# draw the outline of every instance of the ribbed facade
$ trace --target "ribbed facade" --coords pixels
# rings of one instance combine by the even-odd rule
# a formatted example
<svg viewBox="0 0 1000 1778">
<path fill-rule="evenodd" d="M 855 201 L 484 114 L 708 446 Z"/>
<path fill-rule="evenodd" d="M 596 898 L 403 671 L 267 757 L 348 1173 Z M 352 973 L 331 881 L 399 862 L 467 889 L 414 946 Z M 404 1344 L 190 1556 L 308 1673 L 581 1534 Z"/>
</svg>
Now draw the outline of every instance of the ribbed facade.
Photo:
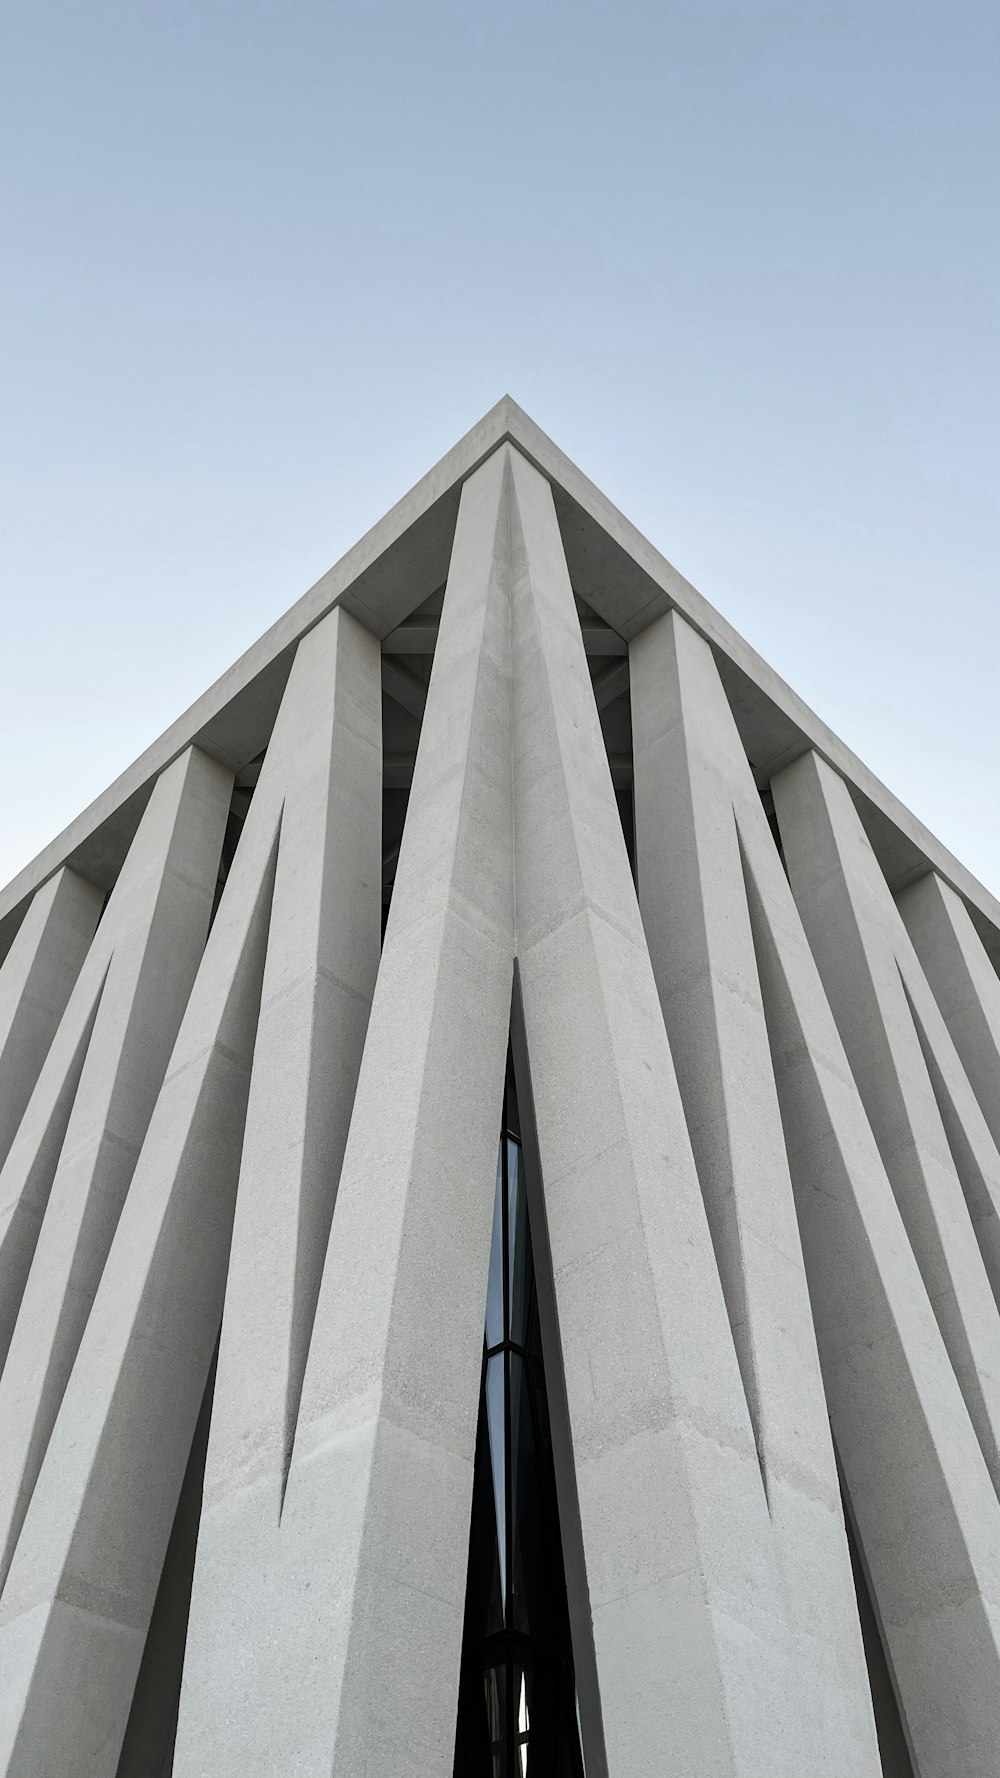
<svg viewBox="0 0 1000 1778">
<path fill-rule="evenodd" d="M 1000 1773 L 1000 909 L 507 399 L 0 898 L 0 1769 L 9 1778 L 970 1778 Z"/>
</svg>

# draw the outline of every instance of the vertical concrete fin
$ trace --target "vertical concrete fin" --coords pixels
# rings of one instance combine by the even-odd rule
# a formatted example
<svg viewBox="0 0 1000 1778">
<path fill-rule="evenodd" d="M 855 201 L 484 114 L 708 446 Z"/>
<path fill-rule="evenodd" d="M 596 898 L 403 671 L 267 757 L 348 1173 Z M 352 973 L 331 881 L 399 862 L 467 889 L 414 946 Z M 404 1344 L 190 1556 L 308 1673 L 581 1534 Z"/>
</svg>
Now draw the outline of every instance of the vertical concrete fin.
<svg viewBox="0 0 1000 1778">
<path fill-rule="evenodd" d="M 317 910 L 315 947 L 297 960 L 303 979 L 317 984 L 309 1015 L 311 1026 L 310 1067 L 300 1114 L 303 1145 L 282 1454 L 282 1497 L 287 1476 L 340 1173 L 379 963 L 381 939 L 381 817 L 382 771 L 380 653 L 376 640 L 345 612 L 339 616 L 327 824 L 321 902 Z M 267 1067 L 267 1051 L 259 1044 L 265 1077 L 274 1084 L 283 1073 L 297 1079 L 287 1064 L 295 1053 L 287 1011 L 279 1023 L 271 1020 L 271 979 L 265 981 L 264 1043 L 275 1048 Z M 298 919 L 286 916 L 280 929 L 282 944 L 291 952 L 302 938 Z M 254 1137 L 268 1125 L 268 1110 L 255 1091 L 251 1101 Z M 273 1205 L 276 1168 L 261 1167 L 262 1187 Z M 296 960 L 286 954 L 275 967 L 291 974 Z M 289 832 L 289 869 L 297 831 Z M 286 899 L 282 892 L 278 907 L 285 913 Z"/>
<path fill-rule="evenodd" d="M 865 1667 L 813 1321 L 767 1031 L 744 870 L 744 848 L 774 850 L 767 823 L 710 647 L 676 612 L 648 626 L 630 649 L 639 899 L 660 998 L 769 1492 L 774 1537 L 801 1642 L 799 1653 L 812 1682 L 802 1691 L 802 1720 L 812 1720 L 815 1771 L 876 1770 L 874 1735 L 865 1700 Z"/>
<path fill-rule="evenodd" d="M 674 972 L 665 967 L 672 953 L 675 968 L 686 948 L 677 930 L 671 947 L 650 943 L 650 954 L 677 1073 L 752 1426 L 764 1490 L 773 1518 L 776 1472 L 783 1472 L 780 1430 L 773 1422 L 773 1407 L 803 1403 L 799 1391 L 775 1396 L 760 1338 L 775 1326 L 774 1297 L 756 1295 L 755 1288 L 768 1290 L 758 1260 L 767 1251 L 769 1219 L 765 1213 L 755 1244 L 751 1218 L 760 1205 L 741 1203 L 738 1174 L 745 1161 L 748 1171 L 770 1174 L 780 1193 L 785 1160 L 772 1141 L 777 1107 L 770 1075 L 759 1068 L 759 1047 L 738 1030 L 741 1010 L 755 1017 L 759 985 L 745 963 L 738 987 L 712 972 L 711 991 L 717 1042 L 731 1021 L 724 1069 L 710 1046 L 684 1042 L 686 1020 L 677 1018 L 669 987 Z M 669 905 L 666 876 L 659 870 L 639 877 L 640 906 L 648 935 L 650 922 L 647 910 L 654 901 Z M 766 1133 L 761 1147 L 773 1151 L 762 1155 L 753 1143 L 742 1149 L 737 1131 L 750 1104 L 755 1086 L 759 1093 L 757 1130 Z M 740 853 L 738 830 L 731 808 L 727 820 L 723 804 L 719 809 L 729 870 Z M 706 960 L 712 952 L 708 910 L 710 901 L 703 883 L 694 943 L 700 930 Z M 737 899 L 734 910 L 737 932 L 726 934 L 739 942 L 743 923 Z M 793 1347 L 798 1357 L 809 1361 L 811 1340 Z M 747 1051 L 757 1065 L 756 1078 L 746 1078 Z M 793 1282 L 792 1295 L 801 1320 L 801 1293 Z M 715 1073 L 716 1093 L 701 1093 Z M 659 831 L 664 838 L 671 831 L 660 816 Z M 692 967 L 697 950 L 687 950 L 687 967 Z M 708 882 L 728 883 L 732 878 L 715 876 Z M 668 843 L 668 850 L 680 854 L 682 846 Z M 743 990 L 750 1002 L 737 1006 Z M 643 794 L 655 792 L 647 781 Z M 636 777 L 633 795 L 640 795 Z"/>
<path fill-rule="evenodd" d="M 1 1177 L 13 1200 L 30 1212 L 32 1196 L 44 1191 L 46 1180 L 38 1178 L 37 1153 L 81 1046 L 81 1030 L 93 1023 L 0 1387 L 0 1408 L 7 1433 L 0 1462 L 0 1573 L 5 1572 L 16 1533 L 72 1361 L 203 945 L 228 804 L 231 775 L 193 748 L 163 775 L 155 789 L 71 998 Z"/>
<path fill-rule="evenodd" d="M 299 644 L 277 721 L 41 1476 L 0 1607 L 0 1634 L 27 1701 L 8 1769 L 29 1758 L 42 1768 L 112 1778 L 191 1440 L 230 1278 L 212 1425 L 215 1466 L 236 1464 L 237 1491 L 245 1489 L 262 1452 L 273 1476 L 280 1477 L 296 1291 L 303 1283 L 302 1243 L 322 1240 L 324 1214 L 310 1198 L 332 1196 L 367 1011 L 365 990 L 377 960 L 381 765 L 378 643 L 348 613 L 334 612 Z M 116 1587 L 106 1597 L 109 1550 Z M 260 1547 L 247 1553 L 256 1572 Z"/>
<path fill-rule="evenodd" d="M 965 1199 L 995 1300 L 1000 1304 L 1000 1156 L 985 1110 L 971 1083 L 959 1051 L 896 903 L 891 898 L 882 900 L 882 908 L 901 983 L 926 1068 L 926 1073 Z M 996 1093 L 1000 1098 L 1000 1054 L 994 1053 Z M 979 943 L 973 930 L 964 935 L 974 962 L 973 945 Z M 969 918 L 955 896 L 955 914 Z M 979 1069 L 984 1081 L 991 1075 L 988 1065 Z M 979 1003 L 984 1012 L 992 1012 L 988 999 Z M 978 1047 L 973 1054 L 974 1063 L 984 1059 Z M 993 975 L 994 984 L 1000 989 L 1000 980 Z M 880 873 L 875 884 L 881 889 Z"/>
<path fill-rule="evenodd" d="M 931 872 L 896 895 L 895 901 L 930 988 L 941 1011 L 969 1081 L 987 1121 L 995 1144 L 1000 1150 L 1000 982 L 963 901 L 936 873 Z"/>
<path fill-rule="evenodd" d="M 335 611 L 300 644 L 254 800 L 284 794 L 284 814 L 236 1213 L 206 1486 L 211 1501 L 222 1477 L 233 1491 L 265 1482 L 277 1521 L 379 955 L 380 923 L 381 719 L 378 641 L 345 611 Z"/>
<path fill-rule="evenodd" d="M 110 959 L 105 960 L 104 974 L 92 977 L 90 1004 L 77 1009 L 82 1012 L 82 1023 L 77 1021 L 72 1044 L 61 1045 L 60 1065 L 41 1111 L 33 1121 L 30 1145 L 7 1174 L 0 1173 L 0 1188 L 9 1195 L 0 1207 L 0 1373 L 7 1357 L 37 1241 L 104 990 Z"/>
<path fill-rule="evenodd" d="M 76 1778 L 113 1778 L 220 1321 L 278 846 L 279 807 L 252 809 L 219 907 L 21 1531 L 0 1604 L 0 1772 L 7 1778 L 44 1771 Z"/>
<path fill-rule="evenodd" d="M 0 1383 L 0 1416 L 6 1432 L 0 1452 L 0 1580 L 2 1584 L 84 1327 L 205 941 L 232 783 L 231 774 L 196 749 L 190 749 L 162 775 L 153 792 L 0 1179 L 2 1195 L 31 1212 L 29 1196 L 45 1184 L 37 1178 L 36 1153 L 80 1045 L 79 1031 L 90 1021 L 98 981 L 104 983 Z"/>
<path fill-rule="evenodd" d="M 96 929 L 103 901 L 102 891 L 71 869 L 64 866 L 36 892 L 0 969 L 0 1165 L 6 1157 Z"/>
<path fill-rule="evenodd" d="M 1000 1303 L 1000 1159 L 980 1108 L 962 1072 L 949 1036 L 943 1029 L 935 1006 L 928 1020 L 929 1005 L 919 1007 L 902 968 L 900 978 L 948 1144 L 995 1300 Z"/>
<path fill-rule="evenodd" d="M 516 892 L 518 966 L 609 1774 L 638 1778 L 680 1768 L 692 1776 L 789 1774 L 804 1769 L 807 1748 L 781 1676 L 792 1653 L 754 1439 L 625 847 L 552 498 L 544 477 L 515 452 L 511 540 Z"/>
<path fill-rule="evenodd" d="M 773 1082 L 762 1060 L 763 1019 L 753 965 L 748 918 L 740 895 L 739 848 L 729 780 L 738 768 L 725 720 L 729 708 L 714 695 L 714 663 L 691 652 L 695 633 L 670 614 L 647 629 L 630 647 L 637 864 L 640 909 L 698 1171 L 765 1485 L 777 1452 L 771 1452 L 769 1379 L 759 1377 L 761 1324 L 774 1316 L 774 1296 L 754 1262 L 754 1222 L 767 1248 L 789 1246 L 781 1180 L 784 1162 Z M 747 1293 L 757 1285 L 766 1294 L 751 1304 Z M 770 1208 L 760 1201 L 769 1190 L 779 1198 Z M 792 1289 L 801 1320 L 798 1284 Z"/>
<path fill-rule="evenodd" d="M 894 1673 L 922 1778 L 976 1778 L 993 1731 L 993 1706 L 986 1702 L 1000 1661 L 997 1571 L 1000 1535 L 996 1501 L 978 1444 L 809 953 L 783 903 L 789 892 L 776 858 L 777 876 L 763 870 L 758 856 L 746 859 L 750 911 L 831 1419 L 857 1521 L 858 1535 L 886 1633 Z"/>
<path fill-rule="evenodd" d="M 227 1479 L 213 1423 L 174 1771 L 177 1778 L 233 1778 L 249 1769 L 341 1778 L 368 1768 L 403 1778 L 447 1778 L 452 1769 L 486 1286 L 513 962 L 506 446 L 465 482 L 411 794 L 315 1317 L 280 1518 L 280 1466 L 244 1464 L 238 1488 Z M 225 1417 L 226 1382 L 220 1361 L 216 1414 Z"/>
<path fill-rule="evenodd" d="M 799 915 L 774 844 L 752 844 L 753 827 L 741 823 L 751 924 L 829 1411 L 922 1778 L 978 1778 L 996 1730 L 992 1697 L 1000 1676 L 1000 1515 L 993 1487 Z M 804 852 L 819 846 L 815 833 L 799 836 Z M 782 817 L 783 841 L 791 819 L 787 804 Z"/>
<path fill-rule="evenodd" d="M 992 1143 L 845 784 L 816 754 L 808 754 L 776 776 L 772 788 L 793 893 L 860 1093 L 945 1342 L 996 1487 L 1000 1488 L 1000 1317 L 922 1051 L 902 977 L 941 1062 L 950 1091 L 962 1094 L 966 1133 L 972 1143 L 981 1135 L 980 1158 L 989 1171 L 985 1150 Z"/>
</svg>

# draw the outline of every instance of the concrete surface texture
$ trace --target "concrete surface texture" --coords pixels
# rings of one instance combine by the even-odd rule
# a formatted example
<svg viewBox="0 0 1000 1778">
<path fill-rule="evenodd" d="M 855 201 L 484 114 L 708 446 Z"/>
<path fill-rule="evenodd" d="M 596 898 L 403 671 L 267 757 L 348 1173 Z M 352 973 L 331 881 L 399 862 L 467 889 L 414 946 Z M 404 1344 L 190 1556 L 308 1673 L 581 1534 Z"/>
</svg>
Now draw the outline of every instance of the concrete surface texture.
<svg viewBox="0 0 1000 1778">
<path fill-rule="evenodd" d="M 0 1769 L 20 1778 L 663 1778 L 992 1778 L 1000 1758 L 1000 910 L 522 414 L 506 400 L 0 900 Z M 486 1408 L 498 1136 L 512 1032 L 542 1342 L 506 1359 L 505 1428 L 523 1463 L 505 1494 Z M 572 1659 L 559 1670 L 574 1693 L 557 1748 L 542 1726 L 553 1661 L 518 1616 L 532 1588 L 530 1428 L 512 1417 L 511 1368 L 543 1355 Z M 521 1579 L 477 1643 L 469 1520 L 485 1496 Z M 483 1671 L 481 1765 L 455 1764 L 460 1676 Z M 520 1692 L 487 1707 L 500 1644 Z"/>
</svg>

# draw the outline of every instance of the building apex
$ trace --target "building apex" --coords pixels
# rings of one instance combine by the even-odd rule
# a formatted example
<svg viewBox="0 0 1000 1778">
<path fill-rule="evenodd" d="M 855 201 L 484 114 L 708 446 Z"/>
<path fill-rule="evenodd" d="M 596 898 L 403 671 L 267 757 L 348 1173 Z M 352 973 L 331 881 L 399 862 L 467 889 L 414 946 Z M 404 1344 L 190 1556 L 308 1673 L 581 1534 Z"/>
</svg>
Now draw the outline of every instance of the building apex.
<svg viewBox="0 0 1000 1778">
<path fill-rule="evenodd" d="M 744 739 L 761 782 L 808 749 L 814 749 L 848 781 L 889 881 L 898 887 L 932 867 L 962 895 L 984 940 L 997 953 L 1000 903 L 891 793 L 647 538 L 629 521 L 508 392 L 336 563 L 78 818 L 0 893 L 0 957 L 4 953 L 33 891 L 67 861 L 101 886 L 113 880 L 157 775 L 192 742 L 237 771 L 260 750 L 275 714 L 296 642 L 335 606 L 342 604 L 382 641 L 445 583 L 462 485 L 501 443 L 509 441 L 545 476 L 553 491 L 574 591 L 595 615 L 629 644 L 661 613 L 674 608 L 711 644 L 746 731 Z"/>
</svg>

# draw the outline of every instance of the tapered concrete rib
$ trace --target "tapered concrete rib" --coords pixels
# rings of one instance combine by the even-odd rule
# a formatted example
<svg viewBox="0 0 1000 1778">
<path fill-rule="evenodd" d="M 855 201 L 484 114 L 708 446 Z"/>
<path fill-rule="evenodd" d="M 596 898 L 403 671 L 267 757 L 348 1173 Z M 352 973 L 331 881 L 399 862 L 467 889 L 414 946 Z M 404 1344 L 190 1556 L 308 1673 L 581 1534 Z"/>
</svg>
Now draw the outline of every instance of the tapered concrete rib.
<svg viewBox="0 0 1000 1778">
<path fill-rule="evenodd" d="M 276 1523 L 295 1425 L 327 1242 L 379 961 L 381 906 L 381 734 L 380 655 L 377 641 L 349 614 L 334 612 L 324 626 L 324 652 L 295 686 L 295 727 L 281 730 L 273 782 L 288 784 L 244 1150 L 207 1478 L 207 1499 L 214 1502 L 224 1477 L 224 1493 L 233 1495 L 265 1478 Z"/>
<path fill-rule="evenodd" d="M 103 902 L 102 892 L 70 868 L 61 869 L 37 891 L 0 970 L 0 1166 L 7 1155 L 95 931 Z"/>
<path fill-rule="evenodd" d="M 830 1414 L 920 1778 L 976 1778 L 995 1757 L 997 1684 L 1000 1679 L 1000 1522 L 994 1490 L 805 941 L 784 906 L 788 887 L 762 848 L 746 868 L 752 921 Z"/>
<path fill-rule="evenodd" d="M 300 1322 L 311 1317 L 339 1157 L 365 1020 L 364 983 L 373 976 L 378 942 L 380 804 L 379 645 L 347 613 L 336 612 L 301 643 L 258 784 L 0 1606 L 0 1662 L 8 1655 L 21 1728 L 6 1725 L 9 1772 L 112 1778 L 222 1309 L 238 1180 L 246 1187 L 216 1393 L 218 1446 L 241 1459 L 236 1495 L 263 1456 L 276 1483 L 271 1505 L 275 1525 L 288 1397 L 301 1367 Z M 254 1570 L 262 1552 L 244 1552 Z"/>
<path fill-rule="evenodd" d="M 511 538 L 517 942 L 523 1006 L 607 1751 L 611 1778 L 651 1778 L 676 1769 L 694 1778 L 802 1773 L 807 1750 L 787 1687 L 789 1640 L 755 1446 L 625 848 L 549 487 L 535 469 L 515 455 Z"/>
<path fill-rule="evenodd" d="M 745 755 L 709 646 L 676 612 L 655 621 L 630 648 L 636 840 L 640 907 L 758 1444 L 774 1524 L 764 1532 L 773 1539 L 798 1633 L 799 1709 L 812 1740 L 811 1771 L 816 1774 L 880 1773 L 850 1561 L 745 891 L 738 829 L 750 824 L 753 841 L 772 844 Z"/>
<path fill-rule="evenodd" d="M 228 1280 L 189 1632 L 189 1650 L 212 1649 L 204 1665 L 196 1652 L 189 1659 L 175 1768 L 202 1771 L 203 1719 L 215 1716 L 214 1736 L 230 1721 L 238 1662 L 254 1637 L 267 1634 L 262 1587 L 278 1532 L 287 1462 L 378 962 L 381 897 L 381 718 L 378 644 L 348 613 L 334 614 L 299 649 L 303 661 L 313 643 L 310 678 L 289 681 L 290 725 L 275 734 L 264 765 L 267 774 L 277 740 L 274 789 L 288 783 Z M 263 776 L 254 801 L 269 788 Z"/>
<path fill-rule="evenodd" d="M 996 1144 L 1000 1148 L 1000 979 L 992 966 L 963 901 L 936 873 L 931 872 L 895 896 L 900 914 Z"/>
<path fill-rule="evenodd" d="M 678 1058 L 723 1022 L 729 993 L 736 999 L 734 1023 L 760 1039 L 742 996 L 763 1005 L 827 1398 L 922 1776 L 970 1778 L 983 1767 L 995 1725 L 998 1506 L 857 1092 L 709 650 L 673 615 L 634 644 L 632 684 L 640 889 L 644 896 L 654 864 L 678 890 L 670 904 L 646 913 L 652 947 L 687 944 L 697 960 L 697 932 L 685 929 L 679 878 L 685 860 L 663 855 L 648 800 L 673 796 L 668 832 L 679 849 L 693 817 L 703 872 L 691 888 L 733 948 L 713 953 L 721 979 L 696 1020 L 697 995 L 678 977 L 683 1025 L 676 1013 Z M 818 1611 L 837 1596 L 837 1574 L 819 1567 L 808 1579 Z M 708 876 L 708 863 L 721 866 L 743 878 L 746 888 Z M 754 958 L 734 947 L 733 932 L 745 938 L 748 913 Z M 675 771 L 671 782 L 653 772 L 647 749 Z M 737 857 L 729 851 L 729 819 L 736 820 Z M 739 1082 L 729 1076 L 728 1118 Z M 818 1537 L 799 1556 L 823 1552 Z M 744 1140 L 760 1144 L 760 1135 L 744 1128 Z M 781 1286 L 780 1308 L 786 1314 L 787 1285 Z M 683 744 L 673 721 L 683 722 Z"/>
<path fill-rule="evenodd" d="M 777 775 L 772 787 L 792 889 L 900 1211 L 995 1486 L 1000 1489 L 1000 1158 L 843 781 L 813 753 Z M 959 1141 L 954 1150 L 947 1137 L 941 1102 L 959 1120 Z"/>
<path fill-rule="evenodd" d="M 72 1030 L 58 1032 L 38 1086 L 20 1127 L 21 1141 L 16 1140 L 0 1175 L 0 1371 L 6 1361 L 49 1195 L 100 1006 L 109 962 L 105 957 L 103 972 L 88 983 L 88 993 L 72 1011 Z"/>
<path fill-rule="evenodd" d="M 0 1585 L 6 1573 L 84 1327 L 205 941 L 230 795 L 231 774 L 193 748 L 167 771 L 157 786 L 77 982 L 0 1179 L 9 1262 L 4 1268 L 12 1300 L 30 1257 L 30 1267 L 0 1384 Z M 82 1055 L 82 1066 L 50 1189 L 51 1133 Z M 84 1052 L 82 1039 L 93 1017 L 93 1030 Z M 44 1211 L 36 1246 L 31 1239 Z"/>
<path fill-rule="evenodd" d="M 942 1018 L 922 979 L 914 980 L 910 970 L 901 966 L 900 977 L 954 1166 L 962 1186 L 968 1211 L 996 1303 L 1000 1303 L 1000 1157 L 977 1099 L 963 1071 Z"/>
<path fill-rule="evenodd" d="M 465 484 L 393 898 L 343 1165 L 279 1526 L 276 1478 L 230 1498 L 210 1480 L 197 1563 L 191 1632 L 174 1770 L 175 1778 L 244 1774 L 348 1778 L 366 1770 L 406 1778 L 449 1778 L 452 1769 L 486 1282 L 513 961 L 506 457 L 503 449 Z"/>
<path fill-rule="evenodd" d="M 755 949 L 830 1416 L 921 1778 L 975 1778 L 995 1760 L 997 1686 L 1000 1681 L 1000 1507 L 903 1224 L 785 875 L 752 786 L 735 796 Z M 789 818 L 786 806 L 782 834 L 787 845 Z"/>
<path fill-rule="evenodd" d="M 263 868 L 229 881 L 139 1161 L 0 1601 L 0 1772 L 8 1778 L 113 1778 L 211 1356 L 217 1338 L 266 937 L 276 837 L 273 826 Z"/>
</svg>

